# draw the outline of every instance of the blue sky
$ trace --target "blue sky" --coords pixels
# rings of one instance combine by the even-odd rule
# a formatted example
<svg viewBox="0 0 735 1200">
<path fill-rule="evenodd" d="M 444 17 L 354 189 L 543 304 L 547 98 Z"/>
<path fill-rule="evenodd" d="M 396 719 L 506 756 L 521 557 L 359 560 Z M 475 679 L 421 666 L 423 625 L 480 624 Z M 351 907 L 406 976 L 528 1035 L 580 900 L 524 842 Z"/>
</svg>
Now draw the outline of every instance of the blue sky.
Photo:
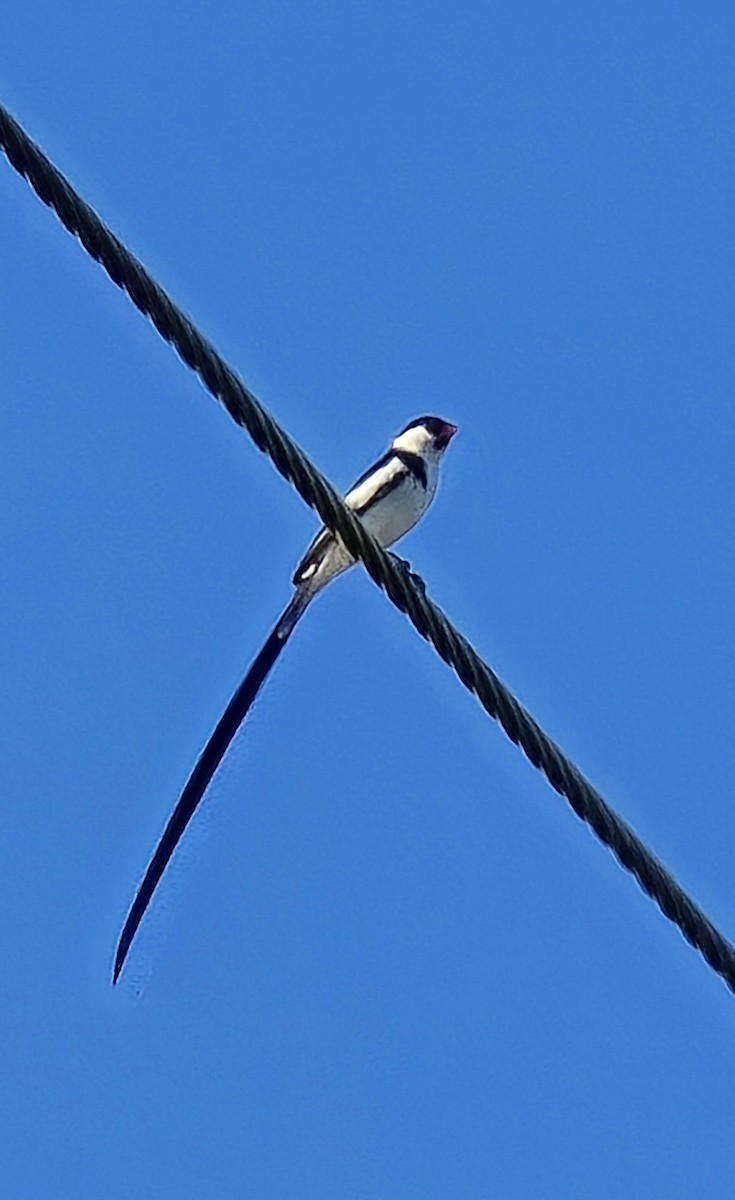
<svg viewBox="0 0 735 1200">
<path fill-rule="evenodd" d="M 288 577 L 316 526 L 312 514 L 7 165 L 0 164 L 2 441 L 3 723 L 1 1175 L 12 1198 L 398 1198 L 731 1197 L 735 1000 L 358 569 L 315 604 L 222 769 L 161 888 L 116 991 L 109 984 L 115 942 L 141 874 L 198 751 L 289 593 Z M 13 4 L 0 47 L 2 99 L 339 487 L 348 485 L 412 416 L 435 411 L 460 425 L 434 509 L 403 547 L 438 601 L 531 710 L 728 934 L 735 937 L 733 747 L 733 213 L 735 112 L 731 65 L 735 19 L 728 7 L 543 5 L 294 3 L 85 5 Z"/>
</svg>

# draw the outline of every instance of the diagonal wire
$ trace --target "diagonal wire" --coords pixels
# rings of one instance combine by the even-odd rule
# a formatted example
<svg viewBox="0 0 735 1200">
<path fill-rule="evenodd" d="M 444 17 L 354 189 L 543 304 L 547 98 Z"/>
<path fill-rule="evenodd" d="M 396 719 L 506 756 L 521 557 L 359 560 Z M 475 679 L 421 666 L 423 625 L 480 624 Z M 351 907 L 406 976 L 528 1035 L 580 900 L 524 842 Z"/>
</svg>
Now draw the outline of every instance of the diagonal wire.
<svg viewBox="0 0 735 1200">
<path fill-rule="evenodd" d="M 0 146 L 15 169 L 25 177 L 42 201 L 54 210 L 61 221 L 171 345 L 186 364 L 199 375 L 208 391 L 220 402 L 329 528 L 338 533 L 350 553 L 361 560 L 371 577 L 445 661 L 535 767 L 542 771 L 554 790 L 565 797 L 576 814 L 585 821 L 710 966 L 735 993 L 735 950 L 647 847 L 545 733 L 442 612 L 418 586 L 400 570 L 344 504 L 340 496 L 152 277 L 77 193 L 0 104 Z"/>
</svg>

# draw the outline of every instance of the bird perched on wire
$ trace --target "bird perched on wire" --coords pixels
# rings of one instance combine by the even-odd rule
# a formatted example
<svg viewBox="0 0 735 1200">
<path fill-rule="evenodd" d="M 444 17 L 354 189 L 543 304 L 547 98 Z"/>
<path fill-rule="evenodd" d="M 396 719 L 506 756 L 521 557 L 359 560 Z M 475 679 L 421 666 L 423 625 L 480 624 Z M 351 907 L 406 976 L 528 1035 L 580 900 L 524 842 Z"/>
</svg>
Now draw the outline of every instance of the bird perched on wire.
<svg viewBox="0 0 735 1200">
<path fill-rule="evenodd" d="M 294 594 L 219 721 L 190 776 L 152 858 L 129 913 L 118 944 L 112 981 L 116 983 L 135 935 L 157 885 L 181 837 L 227 749 L 305 611 L 316 595 L 355 562 L 339 537 L 324 527 L 308 548 L 293 576 Z M 434 499 L 442 457 L 458 427 L 437 417 L 425 416 L 410 422 L 395 438 L 382 458 L 358 479 L 345 498 L 345 504 L 361 519 L 362 523 L 383 547 L 390 547 L 414 527 Z M 406 570 L 409 566 L 397 560 Z"/>
</svg>

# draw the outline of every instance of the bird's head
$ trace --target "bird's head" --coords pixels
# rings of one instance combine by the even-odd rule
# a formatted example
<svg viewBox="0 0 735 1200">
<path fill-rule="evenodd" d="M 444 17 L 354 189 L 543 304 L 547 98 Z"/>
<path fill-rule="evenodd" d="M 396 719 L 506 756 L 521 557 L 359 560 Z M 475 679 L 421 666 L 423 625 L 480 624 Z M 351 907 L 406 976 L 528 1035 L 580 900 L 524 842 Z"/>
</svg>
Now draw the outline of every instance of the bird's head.
<svg viewBox="0 0 735 1200">
<path fill-rule="evenodd" d="M 458 427 L 440 418 L 432 416 L 423 416 L 409 423 L 393 440 L 392 448 L 426 457 L 441 456 L 458 430 Z"/>
</svg>

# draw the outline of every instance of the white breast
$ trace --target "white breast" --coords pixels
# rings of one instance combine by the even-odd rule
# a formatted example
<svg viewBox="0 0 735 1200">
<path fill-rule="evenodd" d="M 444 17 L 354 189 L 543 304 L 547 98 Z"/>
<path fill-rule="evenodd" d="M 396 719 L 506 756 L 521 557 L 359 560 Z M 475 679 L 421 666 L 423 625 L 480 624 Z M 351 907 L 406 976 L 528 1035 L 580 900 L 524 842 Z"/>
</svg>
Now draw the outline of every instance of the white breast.
<svg viewBox="0 0 735 1200">
<path fill-rule="evenodd" d="M 436 490 L 438 470 L 438 462 L 427 462 L 427 488 L 423 487 L 412 474 L 406 474 L 391 491 L 359 515 L 366 528 L 384 548 L 390 547 L 412 529 L 419 520 L 432 500 Z M 315 594 L 355 562 L 340 540 L 330 540 L 320 563 L 308 577 L 309 590 Z M 373 477 L 356 488 L 346 496 L 346 502 L 352 509 L 358 509 L 367 502 L 381 484 L 389 482 L 397 474 L 403 475 L 404 469 L 401 463 L 395 460 L 385 471 L 384 479 Z"/>
</svg>

